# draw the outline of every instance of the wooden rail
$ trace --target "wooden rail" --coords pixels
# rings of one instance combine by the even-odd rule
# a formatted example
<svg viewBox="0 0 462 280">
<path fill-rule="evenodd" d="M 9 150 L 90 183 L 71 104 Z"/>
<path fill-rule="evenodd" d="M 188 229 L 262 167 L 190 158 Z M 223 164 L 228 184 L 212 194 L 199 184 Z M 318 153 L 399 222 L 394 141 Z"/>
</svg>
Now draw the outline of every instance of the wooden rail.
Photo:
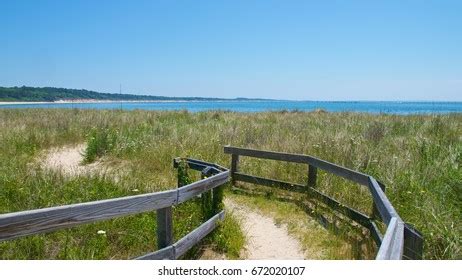
<svg viewBox="0 0 462 280">
<path fill-rule="evenodd" d="M 195 170 L 207 169 L 208 177 L 176 189 L 160 192 L 82 203 L 47 208 L 17 212 L 0 215 L 0 241 L 9 240 L 25 236 L 68 228 L 83 224 L 157 210 L 157 238 L 159 251 L 145 255 L 138 259 L 174 259 L 180 257 L 190 248 L 209 233 L 217 226 L 217 222 L 224 218 L 224 211 L 217 214 L 180 240 L 173 244 L 172 223 L 172 206 L 182 203 L 196 196 L 225 184 L 229 179 L 230 171 L 225 168 L 215 164 L 192 159 L 185 159 L 187 163 L 192 165 Z"/>
<path fill-rule="evenodd" d="M 231 180 L 233 183 L 238 181 L 279 188 L 304 194 L 326 205 L 336 212 L 345 216 L 368 229 L 373 239 L 379 247 L 378 253 L 376 259 L 422 259 L 423 239 L 421 234 L 411 226 L 404 223 L 385 194 L 384 190 L 385 186 L 369 175 L 356 171 L 307 155 L 284 153 L 225 146 L 223 151 L 227 154 L 231 154 Z M 386 232 L 383 236 L 373 219 L 365 214 L 344 205 L 332 198 L 316 190 L 317 172 L 320 169 L 364 186 L 368 187 L 373 200 L 373 210 L 387 226 Z M 243 156 L 304 164 L 308 164 L 308 179 L 307 186 L 303 185 L 285 182 L 251 175 L 240 172 L 239 167 L 239 156 Z"/>
</svg>

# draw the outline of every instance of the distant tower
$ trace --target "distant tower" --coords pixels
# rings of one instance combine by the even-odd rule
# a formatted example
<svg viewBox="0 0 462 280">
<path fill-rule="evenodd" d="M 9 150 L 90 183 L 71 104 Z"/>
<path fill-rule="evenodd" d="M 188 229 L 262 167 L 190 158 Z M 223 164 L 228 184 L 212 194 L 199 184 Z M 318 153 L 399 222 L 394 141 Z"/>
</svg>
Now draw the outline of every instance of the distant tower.
<svg viewBox="0 0 462 280">
<path fill-rule="evenodd" d="M 122 86 L 123 85 L 119 84 L 119 94 L 122 94 Z"/>
</svg>

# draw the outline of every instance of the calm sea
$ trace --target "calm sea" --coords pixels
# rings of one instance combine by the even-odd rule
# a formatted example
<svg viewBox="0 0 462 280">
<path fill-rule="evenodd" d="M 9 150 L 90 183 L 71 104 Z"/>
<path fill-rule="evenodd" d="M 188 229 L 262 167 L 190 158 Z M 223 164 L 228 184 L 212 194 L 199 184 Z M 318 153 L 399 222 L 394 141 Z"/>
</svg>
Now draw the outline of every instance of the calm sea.
<svg viewBox="0 0 462 280">
<path fill-rule="evenodd" d="M 272 111 L 289 110 L 312 111 L 317 109 L 321 109 L 332 112 L 343 112 L 347 111 L 377 113 L 402 114 L 425 114 L 462 112 L 462 102 L 333 102 L 311 101 L 199 101 L 197 102 L 119 102 L 97 103 L 73 103 L 69 104 L 61 103 L 33 104 L 9 105 L 0 105 L 0 109 L 3 108 L 69 108 L 92 109 L 155 110 L 187 110 L 192 112 L 212 110 L 226 110 L 242 112 L 249 112 Z"/>
</svg>

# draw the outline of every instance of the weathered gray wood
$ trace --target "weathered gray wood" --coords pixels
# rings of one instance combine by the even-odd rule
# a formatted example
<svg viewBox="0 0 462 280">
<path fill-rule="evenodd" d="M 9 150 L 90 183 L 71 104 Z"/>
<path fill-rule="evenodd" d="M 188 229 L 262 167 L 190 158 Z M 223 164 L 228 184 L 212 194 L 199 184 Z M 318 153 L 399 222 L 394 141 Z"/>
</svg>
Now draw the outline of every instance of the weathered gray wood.
<svg viewBox="0 0 462 280">
<path fill-rule="evenodd" d="M 364 227 L 369 228 L 370 221 L 370 217 L 341 203 L 338 201 L 324 194 L 313 188 L 307 188 L 308 195 L 317 200 L 329 206 L 333 210 L 351 219 Z"/>
<path fill-rule="evenodd" d="M 378 182 L 373 177 L 369 177 L 369 182 L 368 186 L 373 198 L 373 200 L 380 215 L 383 221 L 388 225 L 391 218 L 394 217 L 399 217 L 397 213 L 392 205 L 381 188 Z"/>
<path fill-rule="evenodd" d="M 235 177 L 235 173 L 239 171 L 239 155 L 235 154 L 232 154 L 231 157 L 231 170 L 230 168 L 231 174 L 231 183 L 234 187 L 236 181 Z"/>
<path fill-rule="evenodd" d="M 228 154 L 246 156 L 268 159 L 291 162 L 298 163 L 303 163 L 311 165 L 334 174 L 363 185 L 367 186 L 369 181 L 368 179 L 368 175 L 331 163 L 311 156 L 296 154 L 275 152 L 250 149 L 238 148 L 237 147 L 225 146 L 223 151 Z"/>
<path fill-rule="evenodd" d="M 172 245 L 169 246 L 154 252 L 135 258 L 137 260 L 173 260 L 175 259 L 174 250 L 174 246 Z"/>
<path fill-rule="evenodd" d="M 407 259 L 419 260 L 422 259 L 423 255 L 423 238 L 422 234 L 409 224 L 405 224 L 404 227 L 404 242 L 403 257 Z"/>
<path fill-rule="evenodd" d="M 214 163 L 203 161 L 196 159 L 190 158 L 186 158 L 186 161 L 190 163 L 194 163 L 208 166 L 220 171 L 227 171 L 228 169 L 222 166 L 215 163 Z"/>
<path fill-rule="evenodd" d="M 393 243 L 391 250 L 390 259 L 394 260 L 398 260 L 402 259 L 404 244 L 404 222 L 399 218 L 398 217 L 398 221 L 394 236 Z"/>
<path fill-rule="evenodd" d="M 173 161 L 173 167 L 178 169 L 178 165 L 181 160 L 183 160 L 187 162 L 189 168 L 193 170 L 200 171 L 201 171 L 207 167 L 211 169 L 210 172 L 212 174 L 217 174 L 221 172 L 222 171 L 224 171 L 229 170 L 219 165 L 202 161 L 188 158 L 175 158 Z"/>
<path fill-rule="evenodd" d="M 378 209 L 377 206 L 373 200 L 372 205 L 372 213 L 371 217 L 374 219 L 380 217 L 380 214 Z M 377 181 L 380 187 L 385 194 L 386 187 L 385 185 L 378 181 Z"/>
<path fill-rule="evenodd" d="M 307 194 L 312 198 L 317 200 L 327 205 L 336 211 L 350 218 L 354 221 L 367 228 L 369 228 L 369 222 L 370 218 L 366 215 L 353 209 L 322 193 L 313 188 L 304 186 L 303 185 L 265 178 L 241 173 L 235 173 L 235 177 L 237 181 L 239 181 L 272 187 L 276 187 L 280 188 L 284 190 Z"/>
<path fill-rule="evenodd" d="M 397 217 L 392 217 L 388 225 L 386 232 L 384 236 L 378 253 L 376 257 L 377 260 L 397 260 L 402 259 L 404 239 L 404 223 Z"/>
<path fill-rule="evenodd" d="M 229 181 L 229 177 L 230 171 L 223 171 L 222 173 L 214 175 L 210 177 L 190 184 L 180 188 L 178 188 L 178 203 L 181 203 L 197 195 L 207 191 L 223 184 Z"/>
<path fill-rule="evenodd" d="M 157 245 L 159 249 L 161 249 L 170 246 L 173 242 L 173 229 L 172 206 L 160 209 L 157 210 L 157 215 L 156 219 L 157 223 Z"/>
<path fill-rule="evenodd" d="M 308 186 L 310 187 L 314 187 L 316 186 L 317 176 L 317 168 L 315 166 L 311 165 L 309 165 L 308 170 Z"/>
<path fill-rule="evenodd" d="M 298 192 L 301 193 L 306 193 L 306 187 L 301 185 L 282 181 L 278 180 L 270 179 L 257 176 L 250 175 L 238 172 L 234 174 L 235 178 L 236 181 L 240 181 L 254 184 L 266 186 L 271 187 L 277 187 L 285 190 Z"/>
<path fill-rule="evenodd" d="M 225 214 L 224 210 L 214 216 L 197 228 L 179 240 L 174 244 L 175 252 L 175 259 L 180 257 L 212 231 L 215 229 L 219 221 L 223 220 Z"/>
<path fill-rule="evenodd" d="M 177 193 L 176 189 L 168 191 L 104 200 L 41 209 L 4 214 L 0 215 L 0 240 L 6 240 L 34 234 L 52 231 L 59 229 L 72 227 L 78 225 L 118 217 L 155 210 L 167 207 L 176 203 Z"/>
<path fill-rule="evenodd" d="M 375 242 L 378 247 L 380 247 L 381 243 L 382 243 L 383 237 L 375 222 L 374 221 L 370 221 L 370 225 L 369 230 L 371 234 L 371 236 Z"/>
</svg>

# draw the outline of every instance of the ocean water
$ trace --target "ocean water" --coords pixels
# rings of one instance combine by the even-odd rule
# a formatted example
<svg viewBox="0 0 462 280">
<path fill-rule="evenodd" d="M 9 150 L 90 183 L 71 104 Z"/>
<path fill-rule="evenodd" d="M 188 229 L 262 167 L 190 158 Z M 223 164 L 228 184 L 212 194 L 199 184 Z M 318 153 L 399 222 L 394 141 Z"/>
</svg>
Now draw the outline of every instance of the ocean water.
<svg viewBox="0 0 462 280">
<path fill-rule="evenodd" d="M 56 103 L 34 104 L 0 105 L 0 109 L 5 108 L 69 108 L 92 109 L 111 109 L 134 110 L 187 110 L 193 112 L 213 110 L 225 110 L 241 112 L 250 112 L 273 111 L 289 110 L 310 111 L 320 109 L 331 112 L 344 112 L 348 111 L 357 112 L 396 114 L 431 114 L 462 113 L 462 102 L 364 102 L 360 101 L 356 102 L 338 102 L 316 101 L 252 101 L 205 101 L 183 102 L 112 102 L 90 103 Z"/>
</svg>

